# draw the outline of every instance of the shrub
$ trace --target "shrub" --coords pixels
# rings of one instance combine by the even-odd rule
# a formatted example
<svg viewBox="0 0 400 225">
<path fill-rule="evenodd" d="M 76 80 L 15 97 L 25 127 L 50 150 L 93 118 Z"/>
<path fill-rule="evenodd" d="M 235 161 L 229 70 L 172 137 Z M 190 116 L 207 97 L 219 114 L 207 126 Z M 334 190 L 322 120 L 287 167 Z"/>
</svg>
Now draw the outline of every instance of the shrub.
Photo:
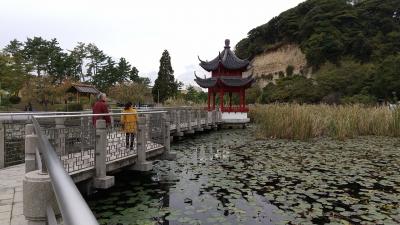
<svg viewBox="0 0 400 225">
<path fill-rule="evenodd" d="M 358 94 L 350 97 L 346 97 L 342 98 L 341 102 L 347 104 L 357 104 L 374 105 L 377 101 L 376 97 L 369 95 Z"/>
<path fill-rule="evenodd" d="M 9 102 L 12 104 L 17 104 L 21 102 L 21 98 L 18 96 L 14 95 L 9 97 Z"/>
<path fill-rule="evenodd" d="M 71 103 L 67 105 L 65 110 L 68 111 L 82 111 L 83 109 L 83 105 L 80 103 Z"/>
<path fill-rule="evenodd" d="M 290 65 L 288 65 L 286 69 L 286 75 L 288 76 L 292 76 L 294 71 L 294 66 Z"/>
</svg>

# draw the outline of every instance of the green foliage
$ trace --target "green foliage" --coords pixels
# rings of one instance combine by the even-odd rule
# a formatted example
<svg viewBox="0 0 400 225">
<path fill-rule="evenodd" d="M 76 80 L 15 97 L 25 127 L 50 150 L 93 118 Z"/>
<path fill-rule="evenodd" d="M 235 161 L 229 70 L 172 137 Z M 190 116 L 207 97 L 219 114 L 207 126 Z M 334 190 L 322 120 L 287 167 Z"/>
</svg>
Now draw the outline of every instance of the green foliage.
<svg viewBox="0 0 400 225">
<path fill-rule="evenodd" d="M 329 63 L 323 66 L 315 75 L 315 79 L 318 85 L 318 91 L 322 98 L 333 93 L 338 93 L 342 96 L 351 96 L 359 94 L 368 95 L 371 91 L 371 80 L 374 76 L 376 72 L 376 66 L 372 64 L 361 64 L 353 61 L 349 59 L 342 61 L 340 67 Z"/>
<path fill-rule="evenodd" d="M 294 66 L 290 65 L 288 65 L 286 69 L 286 75 L 288 76 L 292 76 L 294 71 Z"/>
<path fill-rule="evenodd" d="M 168 51 L 164 50 L 160 59 L 160 65 L 157 79 L 155 81 L 152 91 L 154 102 L 163 102 L 169 98 L 171 97 L 175 97 L 177 94 L 180 87 L 180 83 L 176 81 L 173 74 L 174 72 L 172 68 L 171 62 L 171 58 Z"/>
<path fill-rule="evenodd" d="M 286 102 L 311 103 L 319 100 L 316 86 L 314 85 L 312 80 L 301 76 L 294 76 L 292 77 L 287 77 L 277 80 L 276 86 L 272 83 L 263 88 L 263 92 L 261 98 L 261 103 Z"/>
<path fill-rule="evenodd" d="M 14 96 L 10 96 L 9 98 L 9 102 L 12 104 L 17 104 L 21 102 L 21 98 L 18 96 L 12 95 Z"/>
<path fill-rule="evenodd" d="M 65 111 L 73 112 L 76 111 L 82 111 L 83 109 L 83 105 L 80 103 L 70 103 L 66 105 Z"/>
<path fill-rule="evenodd" d="M 308 103 L 319 102 L 324 102 L 329 104 L 350 103 L 373 104 L 379 101 L 383 101 L 396 102 L 400 96 L 400 81 L 399 77 L 400 65 L 400 55 L 390 56 L 378 64 L 370 63 L 360 63 L 348 58 L 343 60 L 337 65 L 330 63 L 325 64 L 309 79 L 298 75 L 282 78 L 276 81 L 276 85 L 271 83 L 264 88 L 262 93 L 261 102 L 265 103 L 278 102 L 304 102 Z"/>
<path fill-rule="evenodd" d="M 127 81 L 131 81 L 148 85 L 151 81 L 147 78 L 139 77 L 137 69 L 133 66 L 123 57 L 116 63 L 100 49 L 94 44 L 87 44 L 80 42 L 70 51 L 64 51 L 59 45 L 56 39 L 47 40 L 40 37 L 29 38 L 23 43 L 13 39 L 3 50 L 0 60 L 0 73 L 9 73 L 19 74 L 33 74 L 39 76 L 44 76 L 50 78 L 53 84 L 60 84 L 67 79 L 74 81 L 79 81 L 99 85 L 100 91 L 105 91 L 113 85 Z M 13 94 L 21 85 L 18 79 L 15 84 L 6 86 L 13 87 Z M 9 67 L 7 70 L 3 67 Z"/>
<path fill-rule="evenodd" d="M 370 105 L 374 105 L 377 101 L 376 97 L 369 95 L 358 94 L 350 97 L 343 97 L 342 99 L 342 103 L 347 104 L 359 104 Z"/>
<path fill-rule="evenodd" d="M 373 83 L 371 89 L 373 94 L 379 98 L 387 100 L 394 98 L 400 99 L 400 54 L 395 56 L 390 56 L 381 63 L 377 72 L 373 79 Z"/>
<path fill-rule="evenodd" d="M 250 88 L 246 90 L 246 103 L 248 104 L 252 104 L 257 103 L 261 101 L 262 89 L 256 84 Z"/>
<path fill-rule="evenodd" d="M 310 66 L 317 69 L 327 61 L 336 64 L 345 56 L 350 56 L 359 61 L 364 62 L 375 61 L 400 52 L 400 1 L 396 0 L 386 0 L 382 1 L 374 0 L 366 0 L 362 1 L 358 0 L 307 0 L 296 7 L 288 10 L 275 17 L 265 24 L 250 30 L 247 37 L 238 42 L 235 50 L 237 55 L 242 58 L 253 57 L 265 50 L 273 48 L 278 44 L 283 43 L 295 43 L 299 44 L 306 55 L 307 60 Z"/>
<path fill-rule="evenodd" d="M 0 90 L 4 90 L 10 93 L 10 94 L 17 95 L 19 90 L 21 89 L 23 84 L 26 79 L 27 75 L 22 66 L 19 62 L 18 59 L 2 53 L 0 51 Z"/>
<path fill-rule="evenodd" d="M 206 102 L 208 97 L 207 93 L 206 93 L 203 91 L 197 91 L 194 87 L 190 85 L 187 89 L 187 93 L 183 95 L 185 96 L 184 97 L 185 101 L 193 103 L 201 104 Z"/>
<path fill-rule="evenodd" d="M 151 92 L 151 90 L 147 85 L 139 83 L 129 82 L 130 83 L 126 82 L 124 83 L 115 85 L 109 89 L 108 96 L 120 103 L 126 103 L 130 101 L 130 102 L 135 103 L 148 103 L 146 104 L 152 103 L 153 98 Z"/>
</svg>

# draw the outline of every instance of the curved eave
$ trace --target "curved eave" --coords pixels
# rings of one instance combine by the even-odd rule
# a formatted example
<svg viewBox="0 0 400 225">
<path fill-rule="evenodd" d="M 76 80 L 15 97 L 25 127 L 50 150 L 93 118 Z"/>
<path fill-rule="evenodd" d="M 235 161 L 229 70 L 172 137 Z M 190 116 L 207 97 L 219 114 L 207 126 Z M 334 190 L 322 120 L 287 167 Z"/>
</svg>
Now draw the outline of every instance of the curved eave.
<svg viewBox="0 0 400 225">
<path fill-rule="evenodd" d="M 210 88 L 215 87 L 215 86 L 217 83 L 217 79 L 213 78 L 202 79 L 202 78 L 197 77 L 197 75 L 195 75 L 195 81 L 200 87 L 205 88 Z"/>
<path fill-rule="evenodd" d="M 225 78 L 221 78 L 219 79 L 221 83 L 225 86 L 230 87 L 246 87 L 246 88 L 251 86 L 254 82 L 255 81 L 253 77 L 251 76 L 246 78 L 240 79 Z"/>
<path fill-rule="evenodd" d="M 217 57 L 210 61 L 203 61 L 198 57 L 200 62 L 200 66 L 204 69 L 209 72 L 217 70 L 220 63 L 225 69 L 232 70 L 240 70 L 238 69 L 245 71 L 247 68 L 250 62 L 247 60 L 243 60 L 239 58 L 228 48 L 225 48 Z"/>
</svg>

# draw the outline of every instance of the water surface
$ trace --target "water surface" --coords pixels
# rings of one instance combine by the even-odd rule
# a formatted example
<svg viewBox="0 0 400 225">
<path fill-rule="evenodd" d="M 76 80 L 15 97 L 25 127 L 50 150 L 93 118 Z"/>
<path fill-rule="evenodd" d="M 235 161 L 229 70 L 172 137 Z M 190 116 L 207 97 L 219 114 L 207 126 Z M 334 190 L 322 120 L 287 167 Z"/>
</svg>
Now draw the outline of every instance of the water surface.
<svg viewBox="0 0 400 225">
<path fill-rule="evenodd" d="M 124 172 L 116 176 L 116 186 L 112 188 L 89 197 L 89 203 L 101 223 L 113 225 L 146 224 L 283 224 L 400 224 L 400 143 L 399 139 L 379 137 L 364 137 L 342 142 L 326 138 L 306 142 L 282 140 L 255 140 L 253 128 L 223 130 L 184 139 L 172 145 L 172 151 L 179 153 L 176 161 L 154 161 L 154 170 L 148 173 Z"/>
</svg>

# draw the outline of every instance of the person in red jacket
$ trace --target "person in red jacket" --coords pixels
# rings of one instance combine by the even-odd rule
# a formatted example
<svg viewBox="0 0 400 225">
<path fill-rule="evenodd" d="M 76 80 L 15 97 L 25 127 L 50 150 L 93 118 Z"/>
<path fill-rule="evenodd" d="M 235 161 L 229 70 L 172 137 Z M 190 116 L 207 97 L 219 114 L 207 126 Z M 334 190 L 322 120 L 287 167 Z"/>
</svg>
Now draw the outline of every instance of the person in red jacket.
<svg viewBox="0 0 400 225">
<path fill-rule="evenodd" d="M 94 104 L 93 109 L 93 114 L 104 114 L 109 113 L 107 104 L 106 103 L 106 94 L 102 93 L 100 93 L 97 98 L 98 99 L 96 103 Z M 106 123 L 108 127 L 111 123 L 111 117 L 108 115 L 104 116 L 93 116 L 93 125 L 96 126 L 96 120 L 99 119 L 103 119 L 107 122 Z"/>
</svg>

